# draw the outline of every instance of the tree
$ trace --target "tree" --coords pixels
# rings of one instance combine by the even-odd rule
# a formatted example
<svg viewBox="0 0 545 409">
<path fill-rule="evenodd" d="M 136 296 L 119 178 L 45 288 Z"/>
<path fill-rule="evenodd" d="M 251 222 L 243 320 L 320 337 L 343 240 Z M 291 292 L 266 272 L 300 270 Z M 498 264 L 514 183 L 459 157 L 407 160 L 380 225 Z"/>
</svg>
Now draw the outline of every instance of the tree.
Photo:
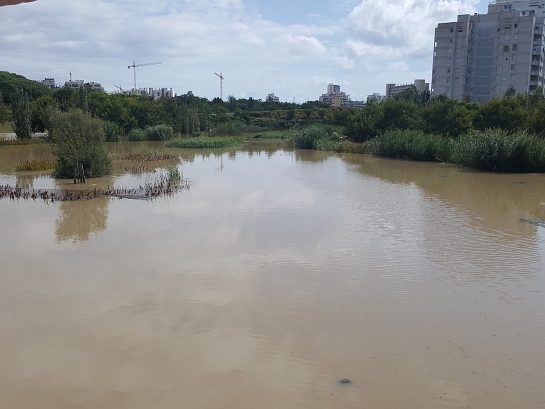
<svg viewBox="0 0 545 409">
<path fill-rule="evenodd" d="M 16 88 L 12 105 L 12 115 L 13 123 L 12 127 L 17 137 L 21 139 L 31 139 L 31 121 L 32 115 L 29 101 L 27 93 L 22 88 Z"/>
<path fill-rule="evenodd" d="M 3 104 L 3 98 L 1 92 L 0 94 L 0 124 L 2 124 L 9 121 L 10 117 L 10 112 L 8 106 Z"/>
<path fill-rule="evenodd" d="M 111 172 L 111 162 L 102 145 L 105 138 L 101 120 L 94 118 L 80 110 L 73 110 L 65 113 L 59 112 L 52 118 L 52 132 L 53 152 L 58 158 L 57 166 L 55 170 L 55 176 L 61 178 L 74 178 L 74 183 L 78 179 L 83 182 L 86 177 L 99 177 Z"/>
</svg>

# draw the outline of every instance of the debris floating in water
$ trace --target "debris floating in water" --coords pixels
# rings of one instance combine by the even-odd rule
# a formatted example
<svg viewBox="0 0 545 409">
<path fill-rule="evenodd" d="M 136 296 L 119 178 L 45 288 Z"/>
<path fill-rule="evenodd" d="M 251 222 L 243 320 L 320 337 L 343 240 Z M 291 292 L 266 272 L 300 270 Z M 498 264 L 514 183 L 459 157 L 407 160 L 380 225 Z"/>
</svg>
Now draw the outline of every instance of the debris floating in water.
<svg viewBox="0 0 545 409">
<path fill-rule="evenodd" d="M 347 378 L 343 379 L 340 381 L 340 383 L 345 384 L 350 384 L 351 382 L 351 380 L 349 379 L 345 379 Z"/>
</svg>

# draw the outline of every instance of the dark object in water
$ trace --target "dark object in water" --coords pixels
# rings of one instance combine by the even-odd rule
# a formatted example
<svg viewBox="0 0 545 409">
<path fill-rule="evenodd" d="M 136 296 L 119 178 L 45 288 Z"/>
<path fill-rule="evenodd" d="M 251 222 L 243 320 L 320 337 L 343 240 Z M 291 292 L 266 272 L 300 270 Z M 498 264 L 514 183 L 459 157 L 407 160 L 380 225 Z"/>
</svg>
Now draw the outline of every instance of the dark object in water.
<svg viewBox="0 0 545 409">
<path fill-rule="evenodd" d="M 524 222 L 532 224 L 539 227 L 545 227 L 545 220 L 537 220 L 521 219 L 522 222 Z"/>
<path fill-rule="evenodd" d="M 339 382 L 343 384 L 348 384 L 352 383 L 350 379 L 343 379 Z"/>
</svg>

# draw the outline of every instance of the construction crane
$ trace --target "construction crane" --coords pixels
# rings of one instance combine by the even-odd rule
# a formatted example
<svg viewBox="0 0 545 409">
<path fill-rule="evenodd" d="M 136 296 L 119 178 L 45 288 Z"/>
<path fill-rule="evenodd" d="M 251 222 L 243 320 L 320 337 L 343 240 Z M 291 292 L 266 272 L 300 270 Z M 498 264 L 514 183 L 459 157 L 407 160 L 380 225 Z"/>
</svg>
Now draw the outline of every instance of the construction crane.
<svg viewBox="0 0 545 409">
<path fill-rule="evenodd" d="M 124 91 L 122 87 L 114 84 L 115 87 L 119 89 L 121 93 Z"/>
<path fill-rule="evenodd" d="M 223 99 L 223 82 L 224 78 L 221 71 L 220 74 L 218 74 L 214 72 L 214 74 L 220 78 L 220 97 L 222 101 Z"/>
<path fill-rule="evenodd" d="M 133 68 L 134 72 L 134 92 L 135 94 L 137 89 L 136 86 L 136 68 L 139 67 L 143 66 L 156 65 L 161 64 L 161 62 L 148 63 L 136 64 L 136 61 L 133 61 L 133 64 L 128 66 L 128 70 L 129 69 Z"/>
</svg>

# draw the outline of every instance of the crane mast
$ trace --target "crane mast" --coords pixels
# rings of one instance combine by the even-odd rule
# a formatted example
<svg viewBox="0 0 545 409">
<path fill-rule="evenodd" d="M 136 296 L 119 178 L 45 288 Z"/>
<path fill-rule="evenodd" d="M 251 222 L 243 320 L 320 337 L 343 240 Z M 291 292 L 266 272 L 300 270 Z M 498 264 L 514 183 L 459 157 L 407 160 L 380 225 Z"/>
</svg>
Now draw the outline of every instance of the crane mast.
<svg viewBox="0 0 545 409">
<path fill-rule="evenodd" d="M 161 64 L 161 62 L 148 63 L 136 64 L 136 61 L 133 61 L 133 64 L 128 66 L 128 70 L 129 69 L 133 68 L 134 74 L 134 91 L 132 92 L 136 93 L 137 88 L 136 87 L 137 82 L 136 81 L 136 68 L 139 67 L 143 66 L 156 65 Z"/>
<path fill-rule="evenodd" d="M 223 82 L 224 78 L 221 71 L 220 74 L 218 74 L 214 72 L 214 74 L 220 78 L 220 97 L 223 102 Z"/>
</svg>

